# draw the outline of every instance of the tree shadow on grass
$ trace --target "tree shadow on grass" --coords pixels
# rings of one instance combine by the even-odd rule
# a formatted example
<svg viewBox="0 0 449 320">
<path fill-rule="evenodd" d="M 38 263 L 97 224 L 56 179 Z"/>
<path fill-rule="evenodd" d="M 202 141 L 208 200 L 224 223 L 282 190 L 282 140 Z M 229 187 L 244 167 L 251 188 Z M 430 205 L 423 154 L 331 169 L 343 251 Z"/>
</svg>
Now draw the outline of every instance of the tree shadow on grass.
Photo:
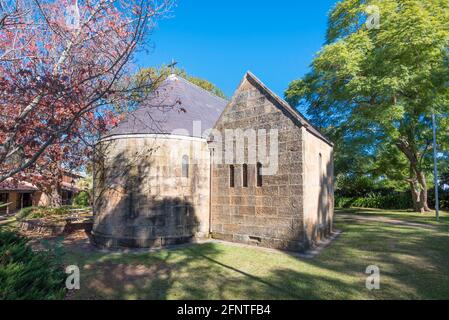
<svg viewBox="0 0 449 320">
<path fill-rule="evenodd" d="M 447 245 L 449 238 L 444 228 L 431 229 L 409 226 L 402 226 L 381 222 L 363 222 L 359 221 L 344 225 L 344 235 L 320 256 L 311 262 L 314 266 L 340 272 L 344 274 L 356 276 L 361 280 L 359 290 L 361 297 L 372 298 L 393 299 L 397 298 L 414 299 L 418 298 L 425 299 L 449 298 L 449 264 L 449 249 Z M 370 264 L 379 266 L 381 274 L 381 289 L 372 291 L 365 289 L 366 269 Z"/>
<path fill-rule="evenodd" d="M 245 297 L 265 299 L 414 299 L 440 299 L 449 297 L 449 273 L 447 261 L 449 261 L 449 248 L 444 247 L 449 238 L 443 229 L 438 232 L 422 228 L 370 222 L 347 225 L 344 236 L 333 243 L 317 257 L 313 259 L 303 259 L 291 254 L 292 261 L 284 267 L 275 266 L 268 275 L 255 276 L 248 272 L 237 270 L 231 265 L 224 265 L 218 261 L 217 264 L 241 274 L 243 279 L 237 284 L 231 283 L 222 283 L 221 292 L 232 291 Z M 366 288 L 365 282 L 368 276 L 365 272 L 369 265 L 378 265 L 381 272 L 381 289 L 371 291 Z"/>
<path fill-rule="evenodd" d="M 215 244 L 202 244 L 174 250 L 169 250 L 145 256 L 139 255 L 129 255 L 125 257 L 118 255 L 97 259 L 98 263 L 92 263 L 87 262 L 82 273 L 87 272 L 86 277 L 94 280 L 90 283 L 82 285 L 83 294 L 76 298 L 113 299 L 285 299 L 320 299 L 328 297 L 335 291 L 339 290 L 335 297 L 342 298 L 349 298 L 355 295 L 355 288 L 334 276 L 327 276 L 325 271 L 320 275 L 281 267 L 271 270 L 268 275 L 259 275 L 255 272 L 220 261 L 221 249 Z"/>
<path fill-rule="evenodd" d="M 338 299 L 438 299 L 449 298 L 448 260 L 449 261 L 448 235 L 441 230 L 437 232 L 424 229 L 373 222 L 344 224 L 344 234 L 314 259 L 305 259 L 285 253 L 254 251 L 259 249 L 243 248 L 237 249 L 232 245 L 212 243 L 159 251 L 147 254 L 97 254 L 87 257 L 81 271 L 82 280 L 80 293 L 74 298 L 119 299 Z M 365 287 L 366 276 L 365 271 L 368 265 L 378 265 L 381 272 L 381 289 L 370 291 Z"/>
<path fill-rule="evenodd" d="M 184 278 L 189 281 L 197 284 L 197 288 L 201 288 L 201 277 L 214 272 L 214 266 L 196 261 L 199 257 L 187 253 L 188 247 L 168 249 L 147 253 L 96 253 L 83 260 L 80 256 L 72 256 L 68 263 L 80 263 L 82 281 L 81 288 L 72 298 L 77 299 L 153 299 L 161 300 L 178 297 L 170 295 L 170 291 L 174 288 L 181 286 Z M 207 292 L 198 291 L 190 293 L 177 289 L 181 294 L 179 298 L 207 299 Z M 213 245 L 198 245 L 203 253 L 212 256 L 218 255 L 221 251 Z"/>
<path fill-rule="evenodd" d="M 220 267 L 222 276 L 217 286 L 218 298 L 223 299 L 243 298 L 244 299 L 266 299 L 270 300 L 283 299 L 319 299 L 323 297 L 317 287 L 344 287 L 347 292 L 353 290 L 348 286 L 346 286 L 344 282 L 324 275 L 320 276 L 285 268 L 281 268 L 273 269 L 268 275 L 264 276 L 255 275 L 250 272 L 240 269 L 203 254 L 196 254 L 200 257 Z"/>
</svg>

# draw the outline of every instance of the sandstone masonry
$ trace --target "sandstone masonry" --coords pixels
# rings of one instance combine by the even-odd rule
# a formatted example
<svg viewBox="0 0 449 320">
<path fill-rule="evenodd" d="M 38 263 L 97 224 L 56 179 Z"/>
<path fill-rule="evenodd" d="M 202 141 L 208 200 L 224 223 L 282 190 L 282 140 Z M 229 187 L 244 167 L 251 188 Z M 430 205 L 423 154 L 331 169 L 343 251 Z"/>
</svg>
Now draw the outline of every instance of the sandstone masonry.
<svg viewBox="0 0 449 320">
<path fill-rule="evenodd" d="M 153 124 L 154 116 L 147 118 L 154 110 L 139 109 L 97 144 L 94 178 L 94 214 L 93 239 L 99 246 L 156 247 L 207 237 L 273 248 L 297 251 L 306 250 L 317 240 L 331 233 L 333 217 L 333 145 L 298 112 L 277 96 L 252 74 L 247 72 L 230 102 L 216 97 L 183 79 L 172 76 L 166 81 L 163 93 L 168 95 L 147 103 L 159 106 L 165 101 L 172 106 L 180 101 L 187 114 L 175 112 L 169 116 L 166 128 L 158 125 L 156 130 Z M 216 155 L 225 160 L 231 137 L 227 137 L 226 130 L 277 131 L 277 169 L 274 174 L 262 175 L 260 170 L 270 164 L 266 160 L 248 161 L 249 148 L 244 148 L 244 161 L 214 162 Z M 211 128 L 216 132 L 206 137 L 195 135 L 191 128 L 196 120 L 206 124 L 203 130 Z M 257 137 L 255 141 L 258 150 L 264 145 L 271 153 L 270 136 L 265 142 Z M 172 129 L 182 129 L 186 134 L 172 133 Z M 213 135 L 217 133 L 224 138 L 220 143 Z"/>
</svg>

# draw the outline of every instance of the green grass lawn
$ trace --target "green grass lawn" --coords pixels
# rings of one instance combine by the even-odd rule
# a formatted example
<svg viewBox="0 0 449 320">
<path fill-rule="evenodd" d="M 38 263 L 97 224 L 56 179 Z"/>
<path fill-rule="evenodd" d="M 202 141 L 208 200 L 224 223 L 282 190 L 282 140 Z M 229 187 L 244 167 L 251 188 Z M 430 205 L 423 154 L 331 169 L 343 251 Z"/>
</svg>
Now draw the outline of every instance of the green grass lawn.
<svg viewBox="0 0 449 320">
<path fill-rule="evenodd" d="M 399 219 L 407 222 L 411 222 L 424 223 L 439 226 L 443 226 L 449 227 L 449 212 L 440 211 L 440 217 L 439 221 L 436 220 L 436 216 L 435 212 L 427 213 L 422 214 L 411 211 L 399 210 L 383 210 L 379 209 L 357 208 L 351 208 L 349 209 L 337 209 L 337 214 L 339 212 L 345 214 L 354 214 L 360 216 L 379 216 L 388 218 L 393 219 Z"/>
<path fill-rule="evenodd" d="M 422 226 L 406 226 L 374 221 L 362 221 L 337 218 L 335 227 L 344 233 L 318 256 L 312 259 L 298 258 L 287 253 L 275 252 L 219 243 L 210 243 L 148 253 L 95 253 L 89 254 L 72 252 L 66 256 L 66 263 L 81 266 L 81 289 L 70 297 L 77 299 L 449 299 L 449 215 L 444 212 L 442 222 L 435 224 L 429 215 L 424 216 L 408 212 L 358 209 L 350 209 L 338 212 L 374 217 L 379 216 L 424 223 Z M 380 290 L 369 291 L 365 288 L 366 268 L 369 264 L 379 266 L 381 273 Z"/>
</svg>

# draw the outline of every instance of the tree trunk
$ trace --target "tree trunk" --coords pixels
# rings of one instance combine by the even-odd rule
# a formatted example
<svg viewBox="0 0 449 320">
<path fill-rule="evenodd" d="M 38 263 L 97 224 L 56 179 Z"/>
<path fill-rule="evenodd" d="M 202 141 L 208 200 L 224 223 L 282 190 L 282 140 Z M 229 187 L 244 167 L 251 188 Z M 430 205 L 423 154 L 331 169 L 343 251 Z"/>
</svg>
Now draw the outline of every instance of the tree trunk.
<svg viewBox="0 0 449 320">
<path fill-rule="evenodd" d="M 412 197 L 413 203 L 413 207 L 416 212 L 420 212 L 422 213 L 431 211 L 429 207 L 428 206 L 428 198 L 427 194 L 428 192 L 426 183 L 424 181 L 424 185 L 420 184 L 417 179 L 413 179 L 413 181 L 409 180 Z"/>
<path fill-rule="evenodd" d="M 410 185 L 410 189 L 412 197 L 413 205 L 413 209 L 418 212 L 421 211 L 419 207 L 420 197 L 419 185 L 418 185 L 417 181 L 414 177 L 414 174 L 412 168 L 410 168 L 410 177 L 408 181 Z"/>
<path fill-rule="evenodd" d="M 416 212 L 420 212 L 422 213 L 431 211 L 428 205 L 428 190 L 425 173 L 420 166 L 419 160 L 419 155 L 407 140 L 402 138 L 396 144 L 400 151 L 404 153 L 410 163 L 410 177 L 408 181 L 410 185 L 414 209 Z"/>
<path fill-rule="evenodd" d="M 52 208 L 58 208 L 62 206 L 62 197 L 60 187 L 58 183 L 57 185 L 53 185 L 47 193 L 47 195 L 49 199 L 49 206 Z"/>
<path fill-rule="evenodd" d="M 420 187 L 421 187 L 420 196 L 419 208 L 420 212 L 429 212 L 431 211 L 428 205 L 428 189 L 425 174 L 422 170 L 417 169 L 417 176 Z"/>
</svg>

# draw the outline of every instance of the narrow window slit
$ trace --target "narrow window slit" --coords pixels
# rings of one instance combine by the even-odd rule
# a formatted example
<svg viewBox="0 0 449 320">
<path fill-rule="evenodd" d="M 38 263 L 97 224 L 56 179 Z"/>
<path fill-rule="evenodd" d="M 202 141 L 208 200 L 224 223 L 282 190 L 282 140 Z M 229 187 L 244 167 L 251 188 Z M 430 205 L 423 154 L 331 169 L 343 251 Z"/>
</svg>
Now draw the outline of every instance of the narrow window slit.
<svg viewBox="0 0 449 320">
<path fill-rule="evenodd" d="M 242 183 L 243 187 L 248 187 L 248 166 L 247 164 L 243 164 L 242 170 L 243 180 L 242 178 Z"/>
<path fill-rule="evenodd" d="M 230 165 L 229 170 L 229 184 L 230 188 L 234 188 L 235 187 L 235 183 L 234 178 L 235 172 L 234 174 L 235 170 L 234 165 Z"/>
</svg>

